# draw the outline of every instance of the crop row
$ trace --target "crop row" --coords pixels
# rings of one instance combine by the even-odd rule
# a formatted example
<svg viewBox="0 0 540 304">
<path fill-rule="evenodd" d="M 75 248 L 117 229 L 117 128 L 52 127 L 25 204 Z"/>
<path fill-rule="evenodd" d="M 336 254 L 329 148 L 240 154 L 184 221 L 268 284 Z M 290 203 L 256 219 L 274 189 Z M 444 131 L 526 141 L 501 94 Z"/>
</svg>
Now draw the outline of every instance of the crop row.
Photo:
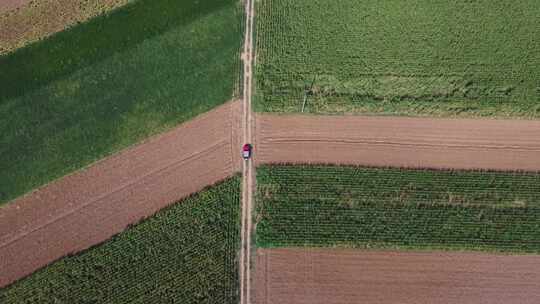
<svg viewBox="0 0 540 304">
<path fill-rule="evenodd" d="M 467 171 L 408 170 L 404 169 L 319 166 L 266 166 L 258 169 L 257 216 L 257 244 L 262 247 L 285 246 L 401 247 L 414 248 L 469 249 L 524 252 L 540 252 L 540 173 L 511 173 Z"/>
<path fill-rule="evenodd" d="M 76 255 L 66 257 L 48 266 L 0 291 L 0 303 L 217 303 L 238 303 L 238 270 L 237 253 L 239 249 L 239 233 L 240 179 L 235 177 L 186 199 L 164 210 L 121 233 L 104 243 Z"/>
</svg>

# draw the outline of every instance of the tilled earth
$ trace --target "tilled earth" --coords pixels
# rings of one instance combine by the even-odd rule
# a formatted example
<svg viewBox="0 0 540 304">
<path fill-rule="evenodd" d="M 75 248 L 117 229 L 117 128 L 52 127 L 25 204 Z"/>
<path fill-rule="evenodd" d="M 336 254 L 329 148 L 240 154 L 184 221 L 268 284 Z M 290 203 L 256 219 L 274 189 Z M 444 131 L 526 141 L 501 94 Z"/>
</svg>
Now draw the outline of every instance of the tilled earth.
<svg viewBox="0 0 540 304">
<path fill-rule="evenodd" d="M 0 13 L 9 11 L 14 10 L 18 8 L 22 7 L 26 4 L 32 1 L 30 0 L 4 0 L 0 2 Z"/>
<path fill-rule="evenodd" d="M 390 303 L 411 304 L 434 303 L 477 304 L 503 304 L 514 303 L 527 304 L 540 303 L 540 256 L 511 256 L 475 253 L 447 252 L 411 252 L 315 249 L 261 249 L 257 250 L 256 283 L 256 304 L 305 304 Z"/>
<path fill-rule="evenodd" d="M 540 121 L 469 119 L 440 119 L 395 117 L 286 115 L 259 114 L 257 118 L 256 129 L 257 163 L 323 163 L 424 168 L 465 169 L 521 170 L 540 171 Z"/>
</svg>

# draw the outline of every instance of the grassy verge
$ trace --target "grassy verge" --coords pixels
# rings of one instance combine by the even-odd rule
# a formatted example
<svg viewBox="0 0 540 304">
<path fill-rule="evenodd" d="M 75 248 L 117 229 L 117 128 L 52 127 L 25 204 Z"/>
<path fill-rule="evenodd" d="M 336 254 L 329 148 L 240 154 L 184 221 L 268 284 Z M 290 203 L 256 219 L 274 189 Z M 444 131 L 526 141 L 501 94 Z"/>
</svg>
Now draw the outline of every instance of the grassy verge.
<svg viewBox="0 0 540 304">
<path fill-rule="evenodd" d="M 518 173 L 443 171 L 321 166 L 264 166 L 257 170 L 257 245 L 263 247 L 310 246 L 334 247 L 389 248 L 477 250 L 515 252 L 540 252 L 540 173 Z"/>
<path fill-rule="evenodd" d="M 0 303 L 228 303 L 232 304 L 239 302 L 237 253 L 239 249 L 240 223 L 240 179 L 235 177 L 186 199 L 160 212 L 114 237 L 110 240 L 74 256 L 66 257 L 48 266 L 0 291 Z"/>
<path fill-rule="evenodd" d="M 242 35 L 242 14 L 239 2 L 234 0 L 202 0 L 198 1 L 144 0 L 135 2 L 115 11 L 55 35 L 50 38 L 0 58 L 0 168 L 0 203 L 7 201 L 153 134 L 159 133 L 229 100 L 237 93 L 240 66 L 239 57 Z"/>
<path fill-rule="evenodd" d="M 381 1 L 327 0 L 265 0 L 258 2 L 258 27 L 256 80 L 257 84 L 256 110 L 274 112 L 300 112 L 305 94 L 308 94 L 306 111 L 314 113 L 338 113 L 347 112 L 401 115 L 487 117 L 513 117 L 540 118 L 540 40 L 536 39 L 540 34 L 540 2 L 533 0 L 523 0 L 511 2 L 483 0 L 454 2 L 423 0 L 408 2 L 406 6 L 399 0 Z"/>
</svg>

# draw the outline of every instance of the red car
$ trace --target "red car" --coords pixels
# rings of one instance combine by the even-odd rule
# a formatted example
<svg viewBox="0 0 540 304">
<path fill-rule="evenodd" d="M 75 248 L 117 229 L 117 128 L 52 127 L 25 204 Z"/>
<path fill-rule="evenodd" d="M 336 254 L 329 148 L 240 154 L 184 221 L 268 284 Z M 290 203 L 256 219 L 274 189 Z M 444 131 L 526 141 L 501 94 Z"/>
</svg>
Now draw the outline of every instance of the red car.
<svg viewBox="0 0 540 304">
<path fill-rule="evenodd" d="M 251 157 L 252 153 L 252 145 L 250 144 L 244 144 L 242 150 L 242 157 L 246 160 L 247 160 Z"/>
</svg>

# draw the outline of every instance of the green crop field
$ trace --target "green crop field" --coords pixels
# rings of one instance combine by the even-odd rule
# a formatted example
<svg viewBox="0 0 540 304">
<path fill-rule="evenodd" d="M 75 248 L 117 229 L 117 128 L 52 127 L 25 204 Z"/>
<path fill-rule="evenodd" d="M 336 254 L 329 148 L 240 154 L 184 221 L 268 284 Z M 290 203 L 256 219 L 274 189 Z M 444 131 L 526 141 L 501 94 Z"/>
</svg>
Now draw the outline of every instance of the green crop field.
<svg viewBox="0 0 540 304">
<path fill-rule="evenodd" d="M 306 95 L 306 113 L 336 113 L 349 112 L 379 114 L 427 116 L 469 116 L 540 118 L 540 2 L 535 0 L 497 1 L 492 0 L 458 1 L 434 0 L 381 0 L 260 0 L 257 7 L 256 110 L 274 112 L 300 112 Z"/>
<path fill-rule="evenodd" d="M 256 243 L 262 247 L 312 246 L 375 248 L 476 250 L 514 252 L 540 252 L 540 173 L 517 173 L 421 170 L 326 166 L 264 166 L 257 170 Z"/>
<path fill-rule="evenodd" d="M 236 177 L 201 192 L 159 212 L 154 216 L 132 227 L 108 241 L 74 256 L 66 257 L 7 287 L 0 290 L 0 303 L 6 304 L 17 303 L 206 303 L 235 304 L 239 302 L 239 286 L 237 253 L 240 249 L 240 178 Z"/>
<path fill-rule="evenodd" d="M 94 19 L 0 58 L 0 173 L 0 203 L 5 202 L 151 135 L 161 132 L 229 100 L 239 92 L 240 65 L 239 54 L 242 40 L 243 16 L 241 2 L 234 0 L 191 0 L 183 1 L 161 0 L 139 0 L 105 15 Z"/>
</svg>

